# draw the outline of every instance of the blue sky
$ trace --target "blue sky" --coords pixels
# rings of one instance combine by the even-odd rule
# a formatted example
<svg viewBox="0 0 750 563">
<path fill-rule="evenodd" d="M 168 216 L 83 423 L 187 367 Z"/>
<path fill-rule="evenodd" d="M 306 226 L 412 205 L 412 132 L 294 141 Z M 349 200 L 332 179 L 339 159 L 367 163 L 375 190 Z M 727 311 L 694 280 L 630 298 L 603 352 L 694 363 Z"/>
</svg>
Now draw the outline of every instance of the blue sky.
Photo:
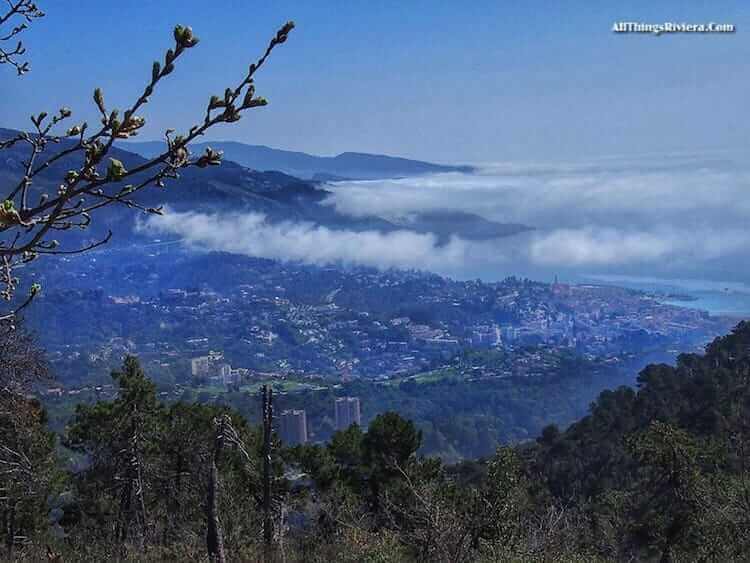
<svg viewBox="0 0 750 563">
<path fill-rule="evenodd" d="M 747 143 L 750 42 L 750 11 L 743 2 L 512 2 L 364 2 L 138 1 L 38 0 L 47 14 L 25 37 L 33 72 L 19 80 L 9 71 L 0 73 L 0 126 L 23 127 L 28 114 L 67 105 L 78 115 L 93 120 L 91 91 L 101 85 L 109 104 L 123 106 L 135 96 L 150 73 L 150 65 L 171 45 L 171 29 L 176 22 L 191 25 L 203 41 L 187 55 L 147 107 L 144 139 L 159 138 L 163 129 L 191 124 L 200 114 L 209 96 L 236 82 L 278 26 L 293 18 L 298 27 L 257 79 L 259 93 L 271 100 L 269 106 L 215 132 L 213 137 L 323 154 L 357 150 L 443 161 L 482 162 L 584 158 L 599 156 L 741 148 Z M 735 23 L 739 31 L 731 35 L 636 36 L 612 34 L 611 25 L 618 20 L 653 22 L 671 21 Z"/>
</svg>

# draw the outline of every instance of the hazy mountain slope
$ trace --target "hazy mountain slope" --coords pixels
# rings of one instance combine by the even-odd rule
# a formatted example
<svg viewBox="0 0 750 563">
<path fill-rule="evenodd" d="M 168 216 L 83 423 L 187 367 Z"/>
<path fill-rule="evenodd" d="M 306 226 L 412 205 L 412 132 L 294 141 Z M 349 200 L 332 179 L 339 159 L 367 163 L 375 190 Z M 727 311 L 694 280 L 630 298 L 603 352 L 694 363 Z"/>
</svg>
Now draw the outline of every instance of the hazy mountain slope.
<svg viewBox="0 0 750 563">
<path fill-rule="evenodd" d="M 392 221 L 377 216 L 355 217 L 340 213 L 333 206 L 323 203 L 329 194 L 319 183 L 301 180 L 285 173 L 276 171 L 259 172 L 227 159 L 220 166 L 198 169 L 193 167 L 181 170 L 179 179 L 167 182 L 167 188 L 150 187 L 138 193 L 137 202 L 153 208 L 164 204 L 175 210 L 203 212 L 252 212 L 264 214 L 270 222 L 287 221 L 312 223 L 333 229 L 393 231 L 399 229 L 435 233 L 441 242 L 453 235 L 469 239 L 489 239 L 512 235 L 528 228 L 520 225 L 507 225 L 491 222 L 475 215 L 451 212 L 434 212 L 412 215 L 408 221 Z M 78 243 L 100 238 L 110 229 L 116 234 L 113 244 L 128 243 L 140 237 L 134 229 L 136 213 L 121 206 L 114 205 L 100 209 L 91 228 L 85 232 L 61 233 L 60 240 L 72 235 Z M 5 185 L 16 183 L 23 173 L 23 163 L 27 157 L 27 147 L 22 142 L 0 152 L 0 181 Z M 42 191 L 54 190 L 67 170 L 80 166 L 81 156 L 75 155 L 58 161 L 37 176 L 31 189 L 32 199 Z M 146 161 L 143 156 L 115 147 L 109 155 L 122 161 L 126 168 L 131 169 Z M 50 156 L 70 145 L 71 141 L 62 140 L 60 144 L 48 146 Z M 15 131 L 0 128 L 0 140 L 16 135 Z M 357 162 L 358 156 L 342 155 L 342 162 Z M 416 170 L 420 166 L 434 166 L 417 162 L 412 169 Z M 140 178 L 132 177 L 129 182 L 136 183 Z M 371 161 L 376 161 L 381 157 L 373 157 Z"/>
<path fill-rule="evenodd" d="M 191 168 L 181 170 L 179 179 L 167 182 L 167 188 L 150 187 L 140 191 L 136 198 L 139 203 L 153 207 L 165 205 L 178 210 L 215 211 L 226 209 L 256 211 L 278 219 L 313 219 L 306 211 L 276 200 L 272 196 L 273 192 L 288 189 L 314 189 L 311 185 L 279 172 L 258 172 L 250 170 L 230 161 L 226 161 L 220 166 L 202 170 Z M 98 210 L 96 219 L 86 233 L 86 237 L 97 237 L 111 228 L 117 235 L 113 243 L 134 237 L 133 228 L 136 213 L 122 206 L 112 205 Z M 34 194 L 56 188 L 66 171 L 80 166 L 81 158 L 79 154 L 61 159 L 35 177 L 31 190 L 32 201 Z M 21 142 L 0 152 L 0 179 L 5 183 L 17 181 L 23 173 L 23 163 L 27 157 L 27 146 Z M 110 153 L 110 157 L 120 159 L 128 170 L 146 162 L 143 156 L 114 147 Z M 59 145 L 49 145 L 48 152 L 52 155 L 67 147 L 71 142 L 64 139 Z M 0 128 L 0 140 L 15 135 L 15 131 Z M 133 176 L 128 182 L 137 183 L 140 176 Z"/>
<path fill-rule="evenodd" d="M 531 230 L 531 227 L 519 224 L 507 224 L 494 222 L 472 213 L 457 211 L 440 210 L 414 214 L 402 219 L 389 219 L 390 222 L 397 226 L 418 232 L 446 233 L 455 232 L 460 232 L 462 238 L 470 240 L 485 240 L 510 236 Z"/>
<path fill-rule="evenodd" d="M 350 152 L 343 153 L 333 157 L 314 156 L 305 153 L 275 149 L 260 145 L 252 145 L 236 142 L 219 141 L 211 143 L 196 143 L 191 145 L 193 151 L 202 152 L 206 146 L 223 151 L 226 158 L 256 170 L 276 170 L 302 178 L 326 180 L 343 179 L 378 179 L 446 172 L 471 172 L 472 168 L 468 166 L 448 166 L 390 156 Z M 146 156 L 153 156 L 164 150 L 164 142 L 152 141 L 123 143 L 123 147 Z"/>
</svg>

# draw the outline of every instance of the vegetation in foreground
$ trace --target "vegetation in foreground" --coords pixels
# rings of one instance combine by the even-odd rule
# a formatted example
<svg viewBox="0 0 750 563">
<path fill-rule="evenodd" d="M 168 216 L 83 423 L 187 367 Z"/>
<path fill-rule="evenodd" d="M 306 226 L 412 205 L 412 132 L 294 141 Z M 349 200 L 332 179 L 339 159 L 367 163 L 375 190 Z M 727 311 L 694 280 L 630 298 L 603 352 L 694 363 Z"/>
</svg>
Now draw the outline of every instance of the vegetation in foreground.
<svg viewBox="0 0 750 563">
<path fill-rule="evenodd" d="M 2 142 L 0 149 L 20 143 L 30 150 L 25 175 L 7 190 L 0 211 L 0 228 L 8 242 L 1 245 L 0 296 L 11 305 L 0 312 L 0 505 L 4 556 L 9 561 L 372 561 L 663 561 L 744 561 L 750 548 L 750 492 L 747 467 L 750 394 L 750 325 L 745 323 L 708 347 L 705 355 L 683 355 L 675 366 L 651 365 L 640 374 L 638 391 L 626 388 L 602 393 L 588 416 L 564 431 L 546 427 L 534 444 L 500 448 L 488 459 L 447 467 L 436 459 L 416 456 L 423 437 L 413 423 L 390 411 L 373 419 L 366 433 L 356 426 L 334 435 L 329 445 L 283 449 L 271 434 L 272 401 L 265 395 L 262 428 L 253 427 L 229 407 L 178 403 L 167 406 L 156 400 L 156 388 L 132 356 L 112 375 L 119 387 L 117 399 L 80 406 L 62 440 L 49 432 L 44 407 L 26 393 L 45 375 L 44 358 L 21 328 L 11 326 L 42 288 L 34 283 L 23 289 L 14 272 L 41 256 L 86 252 L 108 241 L 112 233 L 64 251 L 51 233 L 90 226 L 92 212 L 113 203 L 157 214 L 159 209 L 141 207 L 130 196 L 150 185 L 159 185 L 187 167 L 217 165 L 221 155 L 211 150 L 192 160 L 186 145 L 215 124 L 236 122 L 243 111 L 265 105 L 266 99 L 255 96 L 253 76 L 275 46 L 286 41 L 291 22 L 280 29 L 265 52 L 236 87 L 210 98 L 204 119 L 182 136 L 169 137 L 164 153 L 133 170 L 109 155 L 115 140 L 134 136 L 146 121 L 137 114 L 160 81 L 174 70 L 175 59 L 199 42 L 188 27 L 174 29 L 175 44 L 154 67 L 142 95 L 122 114 L 106 107 L 101 89 L 93 93 L 103 127 L 87 136 L 85 123 L 75 124 L 62 134 L 50 131 L 72 115 L 68 108 L 31 117 L 35 130 Z M 14 0 L 0 18 L 0 25 L 18 16 L 23 22 L 0 36 L 3 46 L 44 14 L 29 0 Z M 75 169 L 60 172 L 63 183 L 46 192 L 32 182 L 39 172 L 73 152 L 80 157 Z M 0 47 L 0 61 L 22 74 L 28 70 L 21 42 L 13 49 Z M 64 142 L 64 149 L 35 166 L 34 162 L 49 146 Z"/>
<path fill-rule="evenodd" d="M 499 444 L 519 442 L 536 438 L 547 424 L 554 423 L 564 427 L 584 416 L 590 404 L 602 390 L 635 381 L 632 371 L 582 359 L 572 354 L 550 354 L 556 360 L 543 374 L 524 377 L 472 377 L 453 375 L 433 379 L 411 378 L 392 379 L 381 382 L 357 379 L 343 383 L 304 379 L 259 378 L 249 385 L 228 389 L 224 387 L 177 387 L 164 381 L 150 366 L 145 368 L 156 387 L 161 400 L 168 402 L 211 404 L 231 408 L 252 423 L 260 422 L 260 405 L 259 390 L 268 384 L 276 394 L 275 403 L 277 410 L 302 409 L 306 411 L 309 437 L 311 442 L 329 442 L 336 430 L 332 412 L 336 396 L 354 396 L 361 397 L 364 405 L 362 422 L 365 427 L 379 414 L 392 410 L 411 420 L 422 433 L 422 442 L 418 454 L 439 457 L 446 463 L 491 456 Z M 109 386 L 104 396 L 92 385 L 76 394 L 46 395 L 43 400 L 53 430 L 61 434 L 72 417 L 77 404 L 92 404 L 113 391 Z M 496 352 L 488 351 L 481 358 L 488 366 Z M 78 373 L 82 379 L 88 372 L 82 369 Z"/>
<path fill-rule="evenodd" d="M 5 356 L 2 368 L 2 498 L 3 532 L 6 558 L 19 561 L 47 558 L 59 561 L 141 560 L 294 561 L 743 561 L 750 546 L 750 482 L 747 468 L 750 397 L 750 324 L 742 323 L 731 334 L 708 345 L 705 355 L 681 355 L 676 366 L 653 365 L 640 372 L 637 390 L 622 388 L 601 393 L 588 416 L 564 431 L 548 426 L 535 442 L 500 448 L 490 458 L 452 465 L 416 455 L 423 438 L 413 423 L 390 411 L 375 418 L 366 432 L 356 426 L 335 434 L 327 446 L 310 445 L 282 448 L 267 426 L 251 426 L 238 414 L 224 406 L 158 402 L 155 387 L 132 356 L 113 377 L 120 389 L 117 399 L 79 407 L 63 438 L 58 440 L 47 430 L 42 406 L 13 389 L 42 373 L 39 362 L 22 364 L 31 343 L 21 330 L 5 333 L 4 349 L 16 351 L 16 357 Z"/>
</svg>

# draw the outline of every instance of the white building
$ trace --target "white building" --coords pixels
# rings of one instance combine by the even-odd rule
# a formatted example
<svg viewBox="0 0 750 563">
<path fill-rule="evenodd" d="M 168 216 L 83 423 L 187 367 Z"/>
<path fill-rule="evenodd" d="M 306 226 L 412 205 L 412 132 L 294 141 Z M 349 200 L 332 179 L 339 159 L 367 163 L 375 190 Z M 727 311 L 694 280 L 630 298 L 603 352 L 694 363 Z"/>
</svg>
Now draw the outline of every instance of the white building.
<svg viewBox="0 0 750 563">
<path fill-rule="evenodd" d="M 358 397 L 340 397 L 335 400 L 335 420 L 337 430 L 346 430 L 353 424 L 361 425 L 361 420 L 360 401 Z"/>
<path fill-rule="evenodd" d="M 289 445 L 305 444 L 308 440 L 307 431 L 306 412 L 303 410 L 286 410 L 281 413 L 280 422 L 280 432 L 282 441 Z"/>
<path fill-rule="evenodd" d="M 191 359 L 191 373 L 193 377 L 208 376 L 211 366 L 211 359 L 207 356 L 202 356 L 195 358 Z"/>
<path fill-rule="evenodd" d="M 191 359 L 191 373 L 193 377 L 217 377 L 220 381 L 224 381 L 231 376 L 232 369 L 230 365 L 224 361 L 223 353 L 214 351 L 210 351 L 207 356 L 202 356 Z"/>
</svg>

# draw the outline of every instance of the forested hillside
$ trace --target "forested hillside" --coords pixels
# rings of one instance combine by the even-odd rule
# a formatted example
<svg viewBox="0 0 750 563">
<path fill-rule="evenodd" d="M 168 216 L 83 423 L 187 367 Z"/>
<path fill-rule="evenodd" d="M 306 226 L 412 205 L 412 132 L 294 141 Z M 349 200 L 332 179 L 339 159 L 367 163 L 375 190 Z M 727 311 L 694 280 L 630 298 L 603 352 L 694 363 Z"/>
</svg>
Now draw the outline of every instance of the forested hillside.
<svg viewBox="0 0 750 563">
<path fill-rule="evenodd" d="M 286 447 L 273 436 L 264 440 L 263 428 L 250 425 L 236 412 L 222 406 L 160 403 L 153 384 L 133 357 L 112 375 L 120 390 L 116 399 L 80 407 L 62 438 L 56 439 L 44 428 L 45 416 L 38 403 L 6 390 L 2 396 L 3 428 L 12 431 L 3 437 L 3 490 L 14 510 L 4 512 L 7 556 L 22 560 L 37 560 L 43 552 L 56 561 L 100 561 L 105 559 L 197 561 L 221 546 L 227 560 L 326 561 L 743 561 L 750 546 L 750 485 L 747 472 L 750 411 L 750 323 L 741 323 L 731 334 L 713 341 L 704 354 L 682 355 L 675 366 L 652 365 L 640 372 L 637 390 L 626 388 L 602 392 L 587 416 L 564 431 L 548 426 L 535 441 L 499 449 L 489 458 L 453 465 L 417 455 L 424 437 L 413 423 L 392 412 L 378 415 L 365 430 L 355 426 L 335 434 L 329 444 Z M 27 353 L 32 342 L 16 333 L 4 336 L 6 349 Z M 8 388 L 16 376 L 11 363 L 3 363 L 2 384 Z"/>
</svg>

